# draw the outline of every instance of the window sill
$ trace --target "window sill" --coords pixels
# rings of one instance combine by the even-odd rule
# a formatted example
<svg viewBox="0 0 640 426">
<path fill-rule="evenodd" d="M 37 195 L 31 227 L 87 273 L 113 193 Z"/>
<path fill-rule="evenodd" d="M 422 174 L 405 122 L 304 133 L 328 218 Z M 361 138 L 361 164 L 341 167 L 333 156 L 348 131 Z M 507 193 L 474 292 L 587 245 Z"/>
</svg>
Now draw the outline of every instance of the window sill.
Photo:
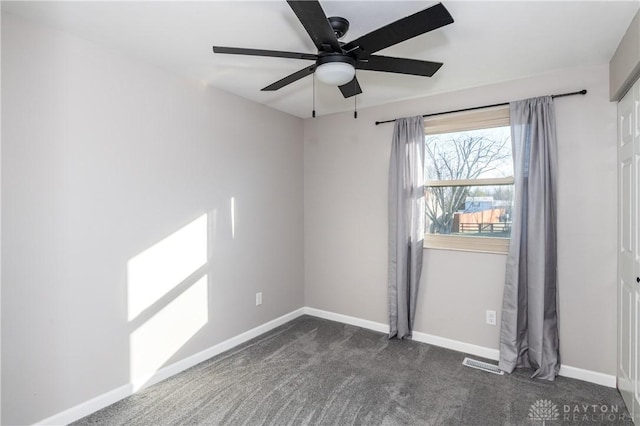
<svg viewBox="0 0 640 426">
<path fill-rule="evenodd" d="M 509 249 L 509 238 L 460 236 L 452 235 L 425 235 L 423 249 L 432 249 L 449 250 L 471 252 L 489 253 L 494 254 L 507 254 Z"/>
</svg>

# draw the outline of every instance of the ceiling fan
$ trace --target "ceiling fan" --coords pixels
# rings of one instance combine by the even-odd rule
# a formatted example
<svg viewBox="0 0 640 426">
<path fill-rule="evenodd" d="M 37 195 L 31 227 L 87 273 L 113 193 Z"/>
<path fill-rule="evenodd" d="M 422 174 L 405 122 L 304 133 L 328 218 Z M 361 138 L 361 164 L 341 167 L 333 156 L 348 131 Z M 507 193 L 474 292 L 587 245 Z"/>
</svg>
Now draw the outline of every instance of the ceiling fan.
<svg viewBox="0 0 640 426">
<path fill-rule="evenodd" d="M 318 50 L 317 54 L 255 49 L 214 46 L 213 51 L 217 53 L 261 56 L 311 60 L 316 62 L 262 89 L 262 91 L 274 91 L 314 73 L 319 80 L 328 84 L 337 85 L 345 98 L 363 93 L 355 75 L 355 69 L 396 73 L 432 77 L 443 63 L 374 55 L 375 52 L 454 22 L 446 8 L 440 3 L 384 26 L 347 43 L 339 41 L 348 31 L 350 21 L 341 17 L 331 17 L 327 18 L 318 0 L 286 0 L 306 30 Z"/>
</svg>

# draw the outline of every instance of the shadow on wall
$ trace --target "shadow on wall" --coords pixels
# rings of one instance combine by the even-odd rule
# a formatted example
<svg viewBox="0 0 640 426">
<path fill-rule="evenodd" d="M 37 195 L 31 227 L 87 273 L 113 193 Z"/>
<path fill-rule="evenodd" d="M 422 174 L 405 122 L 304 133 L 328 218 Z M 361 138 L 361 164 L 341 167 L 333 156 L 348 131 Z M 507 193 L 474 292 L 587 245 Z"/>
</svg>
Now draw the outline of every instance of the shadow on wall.
<svg viewBox="0 0 640 426">
<path fill-rule="evenodd" d="M 128 322 L 130 328 L 129 341 L 129 352 L 130 381 L 133 393 L 143 388 L 166 363 L 175 354 L 209 322 L 209 290 L 210 286 L 208 273 L 212 250 L 210 242 L 214 241 L 217 217 L 217 209 L 201 216 L 162 240 L 128 260 L 127 264 Z M 231 198 L 232 218 L 232 235 L 235 231 L 235 200 Z"/>
</svg>

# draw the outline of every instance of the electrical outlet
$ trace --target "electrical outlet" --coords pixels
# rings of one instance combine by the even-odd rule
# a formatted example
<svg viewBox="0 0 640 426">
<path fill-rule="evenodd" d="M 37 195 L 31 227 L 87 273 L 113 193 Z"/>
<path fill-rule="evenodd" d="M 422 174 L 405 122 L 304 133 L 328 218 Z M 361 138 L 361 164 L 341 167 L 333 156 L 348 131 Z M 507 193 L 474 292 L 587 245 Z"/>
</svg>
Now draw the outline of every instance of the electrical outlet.
<svg viewBox="0 0 640 426">
<path fill-rule="evenodd" d="M 486 313 L 486 323 L 489 325 L 493 325 L 494 327 L 497 323 L 497 316 L 496 311 L 491 310 L 487 310 Z"/>
<path fill-rule="evenodd" d="M 260 292 L 256 293 L 255 300 L 256 306 L 258 306 L 262 304 L 262 294 L 263 293 Z"/>
</svg>

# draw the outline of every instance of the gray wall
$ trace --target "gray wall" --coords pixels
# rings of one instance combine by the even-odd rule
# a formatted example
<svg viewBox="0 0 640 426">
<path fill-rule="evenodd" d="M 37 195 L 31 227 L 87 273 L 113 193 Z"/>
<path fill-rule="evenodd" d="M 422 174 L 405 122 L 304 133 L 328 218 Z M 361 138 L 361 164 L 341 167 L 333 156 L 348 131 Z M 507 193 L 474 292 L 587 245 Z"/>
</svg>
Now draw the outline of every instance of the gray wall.
<svg viewBox="0 0 640 426">
<path fill-rule="evenodd" d="M 559 150 L 559 287 L 560 335 L 563 364 L 613 375 L 616 371 L 615 355 L 616 341 L 616 107 L 608 101 L 608 70 L 605 66 L 570 70 L 538 77 L 396 103 L 360 111 L 356 121 L 351 112 L 305 120 L 304 134 L 305 144 L 305 301 L 307 306 L 388 324 L 386 302 L 387 264 L 387 177 L 392 124 L 374 125 L 377 120 L 469 107 L 549 94 L 588 89 L 588 95 L 556 100 Z M 485 309 L 500 311 L 506 256 L 441 250 L 425 250 L 423 277 L 415 329 L 421 332 L 496 349 L 498 345 L 499 327 L 485 325 Z"/>
<path fill-rule="evenodd" d="M 303 121 L 215 89 L 202 87 L 79 39 L 2 14 L 2 424 L 24 424 L 38 421 L 130 382 L 132 357 L 152 357 L 153 366 L 168 365 L 303 306 Z M 167 249 L 170 262 L 193 249 L 202 257 L 204 243 L 204 263 L 176 275 L 168 265 L 157 261 L 144 277 L 172 275 L 184 281 L 175 282 L 141 313 L 128 318 L 128 299 L 133 259 Z M 151 325 L 145 337 L 163 344 L 162 353 L 132 353 L 131 338 L 136 331 Z M 185 241 L 183 227 L 204 216 L 207 223 Z M 156 329 L 158 324 L 181 324 L 191 318 L 189 330 Z M 232 236 L 231 197 L 235 200 L 235 232 Z M 255 292 L 263 292 L 264 305 L 255 307 Z M 138 287 L 151 284 L 136 276 Z M 166 242 L 180 245 L 168 250 Z M 194 284 L 204 278 L 204 287 Z"/>
</svg>

